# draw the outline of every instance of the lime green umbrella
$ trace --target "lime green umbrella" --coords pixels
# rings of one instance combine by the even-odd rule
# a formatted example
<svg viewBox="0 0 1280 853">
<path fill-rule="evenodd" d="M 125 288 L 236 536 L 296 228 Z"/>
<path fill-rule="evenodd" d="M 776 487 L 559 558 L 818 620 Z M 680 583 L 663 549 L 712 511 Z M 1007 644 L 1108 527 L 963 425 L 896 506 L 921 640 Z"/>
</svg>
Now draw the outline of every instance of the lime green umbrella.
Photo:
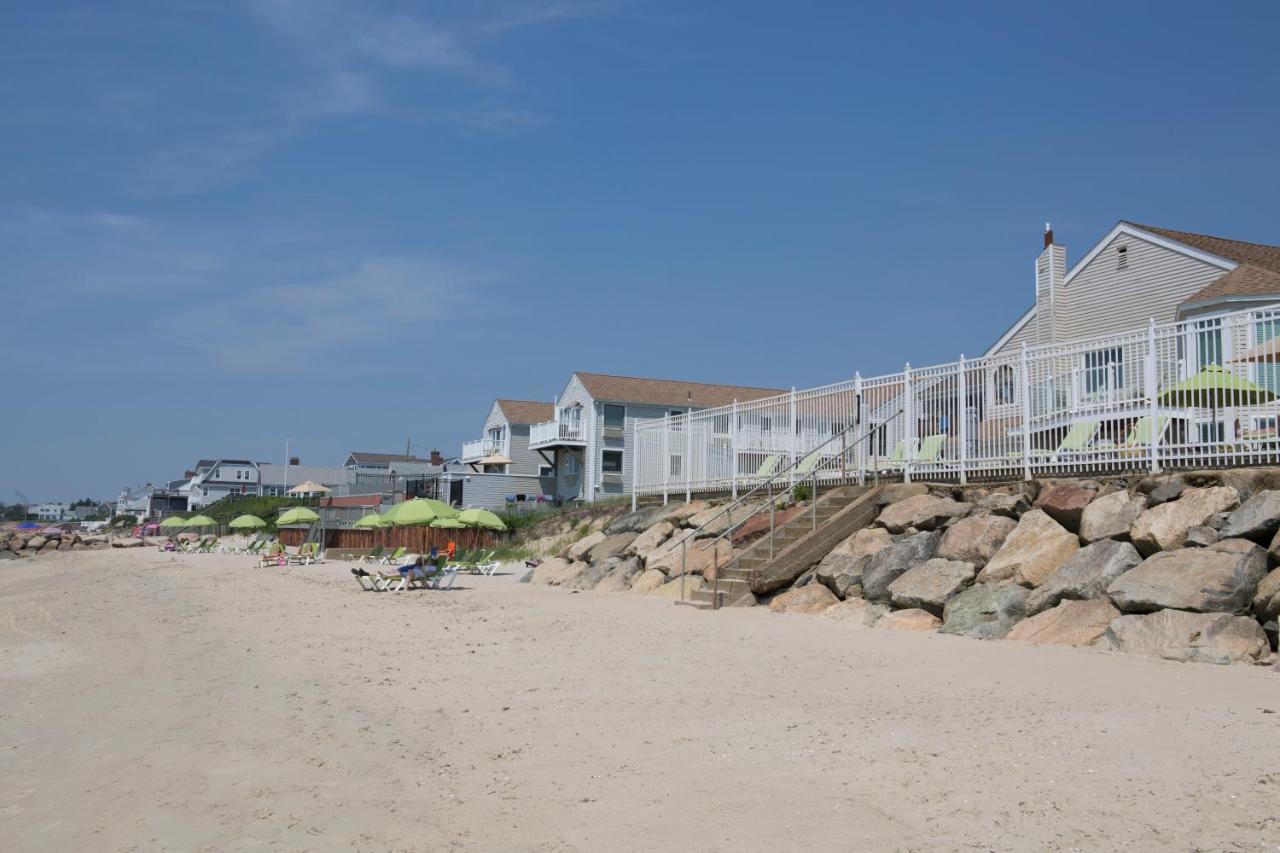
<svg viewBox="0 0 1280 853">
<path fill-rule="evenodd" d="M 388 525 L 381 515 L 375 513 L 371 513 L 364 516 L 357 521 L 354 526 L 358 528 L 366 529 L 383 527 Z"/>
<path fill-rule="evenodd" d="M 434 528 L 457 529 L 463 529 L 468 527 L 469 525 L 458 518 L 442 517 L 437 518 L 430 522 L 430 526 Z"/>
<path fill-rule="evenodd" d="M 459 511 L 445 502 L 436 499 L 426 498 L 417 500 L 422 500 L 428 505 L 432 507 L 438 517 L 449 518 L 455 518 L 459 516 Z"/>
<path fill-rule="evenodd" d="M 232 529 L 259 529 L 267 526 L 267 522 L 257 516 L 249 514 L 245 514 L 238 517 L 231 521 L 228 526 Z"/>
<path fill-rule="evenodd" d="M 298 507 L 285 511 L 277 520 L 277 525 L 286 525 L 306 523 L 310 523 L 319 520 L 319 516 L 313 511 L 305 507 Z"/>
<path fill-rule="evenodd" d="M 1211 408 L 1211 423 L 1217 424 L 1217 410 L 1233 406 L 1252 406 L 1274 401 L 1277 395 L 1220 365 L 1213 364 L 1205 367 L 1196 374 L 1165 389 L 1159 396 L 1160 403 L 1173 407 Z"/>
<path fill-rule="evenodd" d="M 450 515 L 440 512 L 435 504 L 448 509 L 447 505 L 427 499 L 416 498 L 402 503 L 388 511 L 384 517 L 397 526 L 420 525 L 429 524 L 437 518 L 448 517 L 456 517 L 457 513 Z"/>
<path fill-rule="evenodd" d="M 204 515 L 198 515 L 188 519 L 183 526 L 186 527 L 203 527 L 216 526 L 217 522 L 213 519 Z"/>
<path fill-rule="evenodd" d="M 161 521 L 159 525 L 162 528 L 179 528 L 184 526 L 188 522 L 184 518 L 177 516 L 170 516 Z"/>
<path fill-rule="evenodd" d="M 501 518 L 489 510 L 479 508 L 465 509 L 459 515 L 459 519 L 470 526 L 495 531 L 505 531 L 507 527 Z"/>
</svg>

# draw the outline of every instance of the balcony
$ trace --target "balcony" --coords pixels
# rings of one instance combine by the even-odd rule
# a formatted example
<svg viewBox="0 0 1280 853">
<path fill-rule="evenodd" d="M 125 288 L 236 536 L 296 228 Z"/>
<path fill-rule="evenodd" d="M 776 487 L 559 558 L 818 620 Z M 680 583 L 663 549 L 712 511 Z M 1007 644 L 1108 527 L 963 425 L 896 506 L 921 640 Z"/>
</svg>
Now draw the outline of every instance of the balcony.
<svg viewBox="0 0 1280 853">
<path fill-rule="evenodd" d="M 530 432 L 530 449 L 534 450 L 565 446 L 577 447 L 585 446 L 586 440 L 585 432 L 579 421 L 557 420 L 552 420 L 547 422 L 531 425 Z"/>
<path fill-rule="evenodd" d="M 489 456 L 497 454 L 507 455 L 505 451 L 505 442 L 485 438 L 477 440 L 465 442 L 462 448 L 461 461 L 465 464 L 469 464 Z"/>
</svg>

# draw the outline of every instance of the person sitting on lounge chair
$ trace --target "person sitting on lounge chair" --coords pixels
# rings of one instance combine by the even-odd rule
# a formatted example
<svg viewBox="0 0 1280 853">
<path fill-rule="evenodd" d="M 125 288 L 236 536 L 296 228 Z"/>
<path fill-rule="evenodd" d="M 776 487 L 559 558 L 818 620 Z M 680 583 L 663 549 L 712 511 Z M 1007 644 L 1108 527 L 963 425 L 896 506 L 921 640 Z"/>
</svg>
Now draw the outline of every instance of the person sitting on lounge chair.
<svg viewBox="0 0 1280 853">
<path fill-rule="evenodd" d="M 414 577 L 420 578 L 424 576 L 423 565 L 424 567 L 424 559 L 421 555 L 417 555 L 412 561 L 403 565 L 399 566 L 397 570 L 404 580 L 400 588 L 404 588 L 408 586 L 408 581 Z"/>
</svg>

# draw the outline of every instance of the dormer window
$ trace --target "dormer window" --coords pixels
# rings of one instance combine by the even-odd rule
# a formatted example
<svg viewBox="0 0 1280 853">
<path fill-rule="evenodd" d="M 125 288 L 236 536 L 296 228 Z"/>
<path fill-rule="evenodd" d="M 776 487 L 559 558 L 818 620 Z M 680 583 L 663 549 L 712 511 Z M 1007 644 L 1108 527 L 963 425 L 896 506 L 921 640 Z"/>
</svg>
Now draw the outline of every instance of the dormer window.
<svg viewBox="0 0 1280 853">
<path fill-rule="evenodd" d="M 1122 270 L 1126 269 L 1128 265 L 1127 246 L 1119 246 L 1116 250 L 1117 263 L 1116 268 L 1118 270 Z"/>
</svg>

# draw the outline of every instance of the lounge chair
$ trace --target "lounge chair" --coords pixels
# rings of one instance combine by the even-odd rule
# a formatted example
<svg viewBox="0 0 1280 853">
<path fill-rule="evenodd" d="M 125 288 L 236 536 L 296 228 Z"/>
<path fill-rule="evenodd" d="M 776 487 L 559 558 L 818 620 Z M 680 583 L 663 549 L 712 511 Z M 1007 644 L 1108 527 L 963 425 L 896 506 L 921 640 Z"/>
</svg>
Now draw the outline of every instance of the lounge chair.
<svg viewBox="0 0 1280 853">
<path fill-rule="evenodd" d="M 902 439 L 896 445 L 889 457 L 872 457 L 872 470 L 878 470 L 883 466 L 887 470 L 899 469 L 905 466 L 911 456 L 913 456 L 916 443 L 916 439 Z"/>
<path fill-rule="evenodd" d="M 408 585 L 428 589 L 448 589 L 452 587 L 460 570 L 464 568 L 462 564 L 449 561 L 441 554 L 439 566 L 432 571 L 428 571 L 424 565 L 422 572 L 410 572 L 406 580 Z"/>
<path fill-rule="evenodd" d="M 493 559 L 496 551 L 490 550 L 486 552 L 478 552 L 471 559 L 463 561 L 461 560 L 455 562 L 455 564 L 470 571 L 473 574 L 492 574 L 492 571 L 496 568 L 497 564 Z"/>
<path fill-rule="evenodd" d="M 400 559 L 405 555 L 407 548 L 403 546 L 396 549 L 392 554 L 384 554 L 378 562 L 383 565 L 388 565 Z"/>
<path fill-rule="evenodd" d="M 919 451 L 911 461 L 915 462 L 937 462 L 945 446 L 947 438 L 947 434 L 936 434 L 925 437 L 920 445 Z"/>
<path fill-rule="evenodd" d="M 280 565 L 287 561 L 287 551 L 280 542 L 276 541 L 271 543 L 269 547 L 263 551 L 259 553 L 259 567 L 266 567 L 274 565 Z"/>
<path fill-rule="evenodd" d="M 1130 429 L 1123 444 L 1116 448 L 1126 455 L 1130 455 L 1149 448 L 1152 442 L 1152 418 L 1148 415 L 1139 418 Z M 1162 439 L 1171 422 L 1172 418 L 1166 415 L 1157 416 L 1155 439 L 1157 443 Z"/>
<path fill-rule="evenodd" d="M 365 562 L 374 563 L 379 562 L 384 552 L 384 547 L 380 545 L 374 548 L 367 554 L 362 555 L 358 558 L 358 562 L 365 563 Z"/>
</svg>

